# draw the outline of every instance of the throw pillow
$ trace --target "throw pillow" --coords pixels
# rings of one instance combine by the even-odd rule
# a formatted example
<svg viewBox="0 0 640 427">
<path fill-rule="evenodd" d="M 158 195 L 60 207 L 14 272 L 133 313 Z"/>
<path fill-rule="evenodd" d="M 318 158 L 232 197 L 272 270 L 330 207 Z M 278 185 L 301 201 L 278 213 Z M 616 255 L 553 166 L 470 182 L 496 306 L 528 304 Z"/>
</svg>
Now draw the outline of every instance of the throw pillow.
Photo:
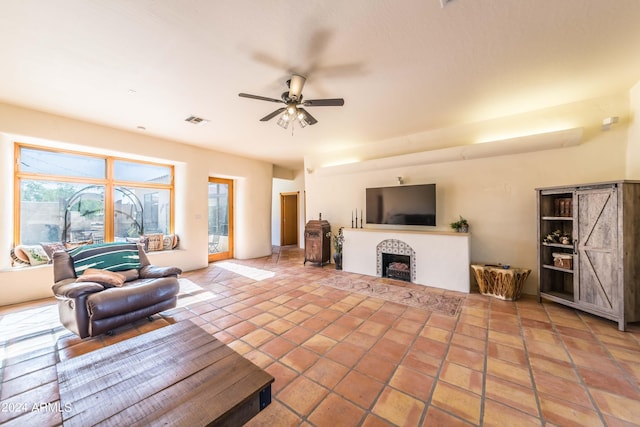
<svg viewBox="0 0 640 427">
<path fill-rule="evenodd" d="M 149 252 L 154 251 L 159 251 L 163 249 L 163 234 L 159 233 L 160 234 L 149 234 L 144 236 L 149 239 L 148 240 L 148 250 Z"/>
<path fill-rule="evenodd" d="M 34 266 L 36 265 L 45 264 L 49 262 L 49 258 L 41 245 L 19 245 L 15 248 L 15 252 L 18 258 L 23 259 L 26 257 L 30 265 Z"/>
<path fill-rule="evenodd" d="M 169 250 L 173 249 L 174 245 L 175 237 L 172 233 L 168 235 L 164 235 L 163 238 L 163 250 Z"/>
<path fill-rule="evenodd" d="M 75 280 L 78 282 L 93 282 L 98 283 L 106 287 L 122 287 L 125 281 L 125 276 L 121 274 L 112 271 L 90 268 L 89 267 L 82 275 Z"/>
<path fill-rule="evenodd" d="M 50 262 L 53 258 L 53 253 L 57 251 L 63 251 L 66 249 L 65 245 L 61 242 L 50 242 L 46 243 L 41 243 L 41 245 L 49 258 Z"/>
<path fill-rule="evenodd" d="M 98 244 L 82 246 L 69 250 L 68 252 L 72 259 L 76 275 L 79 276 L 87 269 L 92 268 L 114 271 L 120 271 L 132 269 L 138 269 L 141 267 L 138 249 L 135 243 L 105 243 L 103 244 Z"/>
</svg>

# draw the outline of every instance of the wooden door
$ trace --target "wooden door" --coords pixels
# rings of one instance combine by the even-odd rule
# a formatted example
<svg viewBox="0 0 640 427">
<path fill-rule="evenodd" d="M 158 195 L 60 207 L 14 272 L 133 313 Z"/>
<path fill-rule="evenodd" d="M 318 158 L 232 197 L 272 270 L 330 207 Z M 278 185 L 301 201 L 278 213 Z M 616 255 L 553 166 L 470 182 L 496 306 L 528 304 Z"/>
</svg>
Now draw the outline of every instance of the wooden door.
<svg viewBox="0 0 640 427">
<path fill-rule="evenodd" d="M 280 193 L 281 217 L 280 221 L 281 233 L 281 246 L 285 246 L 294 245 L 298 246 L 299 240 L 298 232 L 299 228 L 298 199 L 298 192 L 294 193 Z"/>
<path fill-rule="evenodd" d="M 602 188 L 579 190 L 576 195 L 578 207 L 578 233 L 577 237 L 578 261 L 578 300 L 581 305 L 586 305 L 593 309 L 617 315 L 619 302 L 617 246 L 618 224 L 617 195 L 616 186 Z"/>
</svg>

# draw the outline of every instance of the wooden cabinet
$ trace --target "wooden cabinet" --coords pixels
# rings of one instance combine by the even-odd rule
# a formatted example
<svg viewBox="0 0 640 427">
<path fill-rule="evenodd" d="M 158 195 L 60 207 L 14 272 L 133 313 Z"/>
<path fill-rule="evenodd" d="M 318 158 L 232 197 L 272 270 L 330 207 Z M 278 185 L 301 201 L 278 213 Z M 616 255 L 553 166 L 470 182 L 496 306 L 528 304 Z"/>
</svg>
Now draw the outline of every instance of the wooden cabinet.
<svg viewBox="0 0 640 427">
<path fill-rule="evenodd" d="M 553 301 L 618 322 L 618 329 L 625 330 L 626 323 L 640 320 L 640 181 L 620 181 L 604 183 L 537 189 L 538 219 L 538 297 Z"/>
<path fill-rule="evenodd" d="M 305 240 L 305 256 L 304 265 L 307 261 L 316 263 L 320 263 L 321 267 L 325 263 L 329 263 L 331 252 L 331 230 L 329 222 L 325 220 L 311 220 L 306 223 L 304 236 Z"/>
</svg>

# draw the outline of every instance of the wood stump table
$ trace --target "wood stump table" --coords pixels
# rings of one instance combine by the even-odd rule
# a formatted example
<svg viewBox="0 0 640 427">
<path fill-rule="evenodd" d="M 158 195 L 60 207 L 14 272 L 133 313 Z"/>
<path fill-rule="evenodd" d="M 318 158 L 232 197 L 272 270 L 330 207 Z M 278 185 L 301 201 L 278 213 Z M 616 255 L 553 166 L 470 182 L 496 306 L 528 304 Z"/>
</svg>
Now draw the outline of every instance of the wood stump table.
<svg viewBox="0 0 640 427">
<path fill-rule="evenodd" d="M 270 403 L 272 376 L 219 341 L 189 320 L 146 333 L 62 362 L 57 364 L 60 397 L 64 426 L 112 425 L 117 426 L 147 426 L 152 425 L 191 426 L 231 426 L 242 425 Z"/>
<path fill-rule="evenodd" d="M 481 294 L 491 296 L 501 299 L 513 301 L 520 297 L 524 283 L 531 271 L 530 269 L 518 268 L 505 268 L 500 266 L 476 264 L 471 266 L 474 272 Z"/>
</svg>

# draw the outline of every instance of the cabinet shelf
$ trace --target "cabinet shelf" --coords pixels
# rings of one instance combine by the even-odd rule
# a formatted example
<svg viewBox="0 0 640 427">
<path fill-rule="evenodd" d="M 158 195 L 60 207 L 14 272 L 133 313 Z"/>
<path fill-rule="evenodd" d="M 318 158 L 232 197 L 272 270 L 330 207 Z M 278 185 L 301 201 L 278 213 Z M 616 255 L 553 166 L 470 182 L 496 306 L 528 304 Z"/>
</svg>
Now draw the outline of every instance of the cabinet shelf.
<svg viewBox="0 0 640 427">
<path fill-rule="evenodd" d="M 547 221 L 573 221 L 573 217 L 569 217 L 553 216 L 542 216 L 542 218 L 540 219 Z"/>
<path fill-rule="evenodd" d="M 542 242 L 542 244 L 543 246 L 568 249 L 573 249 L 573 245 L 569 244 L 552 243 Z"/>
<path fill-rule="evenodd" d="M 567 273 L 573 274 L 574 272 L 573 270 L 559 267 L 557 267 L 553 265 L 543 264 L 542 267 L 548 269 L 562 272 Z"/>
<path fill-rule="evenodd" d="M 537 188 L 538 286 L 539 299 L 543 298 L 608 319 L 616 321 L 620 330 L 624 331 L 627 323 L 640 321 L 640 263 L 635 262 L 640 255 L 640 230 L 634 222 L 624 218 L 640 218 L 640 181 L 616 181 L 572 186 Z M 548 235 L 558 235 L 569 238 L 572 244 L 561 244 L 559 239 L 548 239 Z M 544 242 L 545 239 L 557 242 Z"/>
<path fill-rule="evenodd" d="M 542 292 L 541 290 L 541 295 L 548 298 L 548 299 L 557 301 L 562 302 L 562 301 L 573 302 L 574 298 L 573 294 L 561 292 L 555 292 L 551 291 L 547 292 Z"/>
</svg>

